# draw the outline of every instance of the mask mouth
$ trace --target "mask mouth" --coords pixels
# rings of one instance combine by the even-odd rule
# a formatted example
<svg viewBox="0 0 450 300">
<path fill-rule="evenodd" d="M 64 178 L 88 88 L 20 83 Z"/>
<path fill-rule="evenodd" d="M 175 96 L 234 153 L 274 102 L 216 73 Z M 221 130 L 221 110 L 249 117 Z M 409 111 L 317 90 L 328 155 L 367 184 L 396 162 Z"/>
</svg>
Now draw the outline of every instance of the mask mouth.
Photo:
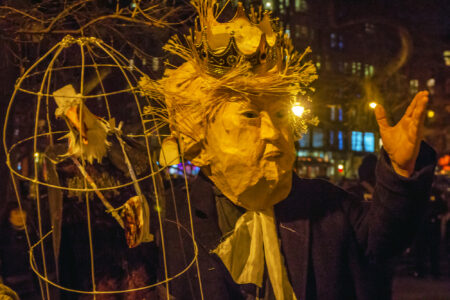
<svg viewBox="0 0 450 300">
<path fill-rule="evenodd" d="M 262 153 L 262 159 L 269 160 L 273 160 L 279 158 L 283 155 L 283 151 L 281 150 L 279 146 L 273 143 L 267 143 L 266 142 L 265 147 Z"/>
<path fill-rule="evenodd" d="M 273 160 L 279 158 L 283 155 L 283 153 L 282 151 L 277 149 L 278 150 L 272 150 L 265 152 L 263 158 L 267 160 Z"/>
</svg>

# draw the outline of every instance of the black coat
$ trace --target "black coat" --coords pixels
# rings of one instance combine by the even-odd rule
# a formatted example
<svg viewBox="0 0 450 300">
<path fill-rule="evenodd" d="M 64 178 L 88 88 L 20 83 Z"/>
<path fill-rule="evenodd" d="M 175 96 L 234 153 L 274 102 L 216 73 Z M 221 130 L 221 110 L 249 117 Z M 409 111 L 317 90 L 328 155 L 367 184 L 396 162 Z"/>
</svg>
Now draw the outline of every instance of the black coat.
<svg viewBox="0 0 450 300">
<path fill-rule="evenodd" d="M 411 178 L 404 178 L 397 175 L 391 167 L 388 156 L 382 151 L 377 168 L 377 184 L 374 195 L 374 200 L 370 206 L 363 205 L 354 196 L 326 181 L 313 179 L 301 179 L 294 175 L 292 190 L 288 197 L 275 206 L 275 213 L 282 250 L 291 284 L 298 299 L 348 300 L 353 299 L 390 299 L 390 279 L 386 274 L 385 267 L 389 259 L 403 251 L 410 243 L 417 229 L 430 190 L 436 157 L 433 150 L 425 144 L 422 145 L 415 172 Z M 183 227 L 179 232 L 174 222 L 169 220 L 164 223 L 163 230 L 165 245 L 167 273 L 169 277 L 174 277 L 192 262 L 193 266 L 189 270 L 169 282 L 170 293 L 178 299 L 200 299 L 198 273 L 200 274 L 204 299 L 210 300 L 241 299 L 253 299 L 258 290 L 252 284 L 240 286 L 235 284 L 218 257 L 210 253 L 220 242 L 222 235 L 217 222 L 217 213 L 212 183 L 200 177 L 191 187 L 190 197 L 195 239 L 198 249 L 198 257 L 199 273 L 194 258 L 194 247 L 189 236 L 192 232 L 189 217 L 185 191 L 178 190 L 175 195 L 176 203 L 168 198 L 168 204 L 176 205 L 178 214 L 174 216 L 172 208 L 168 205 L 167 218 L 174 220 L 178 217 Z"/>
</svg>

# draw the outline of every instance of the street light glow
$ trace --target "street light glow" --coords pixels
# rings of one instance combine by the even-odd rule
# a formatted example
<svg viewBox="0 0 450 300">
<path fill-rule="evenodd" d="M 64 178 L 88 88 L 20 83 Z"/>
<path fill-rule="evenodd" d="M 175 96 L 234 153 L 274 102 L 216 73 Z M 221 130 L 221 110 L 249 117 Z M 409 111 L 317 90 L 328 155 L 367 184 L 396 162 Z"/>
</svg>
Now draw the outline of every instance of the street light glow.
<svg viewBox="0 0 450 300">
<path fill-rule="evenodd" d="M 292 111 L 295 116 L 300 117 L 301 117 L 304 112 L 305 108 L 298 103 L 295 103 L 292 108 Z"/>
<path fill-rule="evenodd" d="M 375 102 L 370 102 L 369 105 L 371 109 L 375 109 L 377 105 L 377 103 Z"/>
<path fill-rule="evenodd" d="M 427 117 L 431 119 L 435 117 L 435 112 L 432 110 L 428 110 L 427 113 Z"/>
</svg>

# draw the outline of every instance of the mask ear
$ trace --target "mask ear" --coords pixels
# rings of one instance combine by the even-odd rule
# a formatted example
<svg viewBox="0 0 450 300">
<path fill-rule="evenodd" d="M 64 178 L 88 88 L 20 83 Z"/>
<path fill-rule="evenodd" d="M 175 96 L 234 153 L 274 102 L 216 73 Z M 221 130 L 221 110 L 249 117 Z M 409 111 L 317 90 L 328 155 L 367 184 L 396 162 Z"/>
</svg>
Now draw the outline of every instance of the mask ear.
<svg viewBox="0 0 450 300">
<path fill-rule="evenodd" d="M 159 161 L 161 166 L 165 167 L 178 164 L 181 161 L 180 156 L 178 144 L 175 138 L 173 137 L 168 137 L 163 140 L 161 148 L 159 157 Z"/>
<path fill-rule="evenodd" d="M 210 158 L 206 153 L 205 148 L 201 147 L 198 153 L 195 157 L 187 158 L 187 159 L 191 161 L 193 165 L 200 167 L 204 175 L 209 176 L 211 175 L 210 163 L 211 159 Z"/>
<path fill-rule="evenodd" d="M 209 166 L 209 158 L 206 153 L 202 146 L 201 147 L 202 143 L 191 138 L 190 137 L 180 133 L 178 139 L 173 136 L 167 138 L 163 140 L 162 147 L 160 157 L 160 163 L 164 166 L 168 165 L 177 164 L 181 161 L 181 154 L 184 155 L 184 159 L 189 160 L 193 164 L 204 169 Z"/>
</svg>

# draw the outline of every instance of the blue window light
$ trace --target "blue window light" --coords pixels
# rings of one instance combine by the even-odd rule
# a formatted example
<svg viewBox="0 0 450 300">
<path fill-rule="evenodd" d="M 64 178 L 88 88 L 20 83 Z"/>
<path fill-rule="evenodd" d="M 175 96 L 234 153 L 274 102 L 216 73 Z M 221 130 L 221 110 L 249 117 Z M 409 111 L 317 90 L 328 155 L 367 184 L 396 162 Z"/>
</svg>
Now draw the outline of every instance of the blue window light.
<svg viewBox="0 0 450 300">
<path fill-rule="evenodd" d="M 324 134 L 323 129 L 319 128 L 314 128 L 313 131 L 313 142 L 312 147 L 315 148 L 320 148 L 324 146 Z"/>
<path fill-rule="evenodd" d="M 351 146 L 352 151 L 356 151 L 360 152 L 363 151 L 362 143 L 363 139 L 363 133 L 361 132 L 356 131 L 352 131 Z"/>
<path fill-rule="evenodd" d="M 343 150 L 344 148 L 344 144 L 343 133 L 344 132 L 340 131 L 338 133 L 338 148 L 339 150 Z"/>
<path fill-rule="evenodd" d="M 299 144 L 301 148 L 306 148 L 310 147 L 310 134 L 308 131 L 307 134 L 306 132 L 300 140 L 299 139 Z"/>
<path fill-rule="evenodd" d="M 375 150 L 375 138 L 374 133 L 370 132 L 366 132 L 364 135 L 364 151 L 367 152 L 374 152 Z"/>
</svg>

